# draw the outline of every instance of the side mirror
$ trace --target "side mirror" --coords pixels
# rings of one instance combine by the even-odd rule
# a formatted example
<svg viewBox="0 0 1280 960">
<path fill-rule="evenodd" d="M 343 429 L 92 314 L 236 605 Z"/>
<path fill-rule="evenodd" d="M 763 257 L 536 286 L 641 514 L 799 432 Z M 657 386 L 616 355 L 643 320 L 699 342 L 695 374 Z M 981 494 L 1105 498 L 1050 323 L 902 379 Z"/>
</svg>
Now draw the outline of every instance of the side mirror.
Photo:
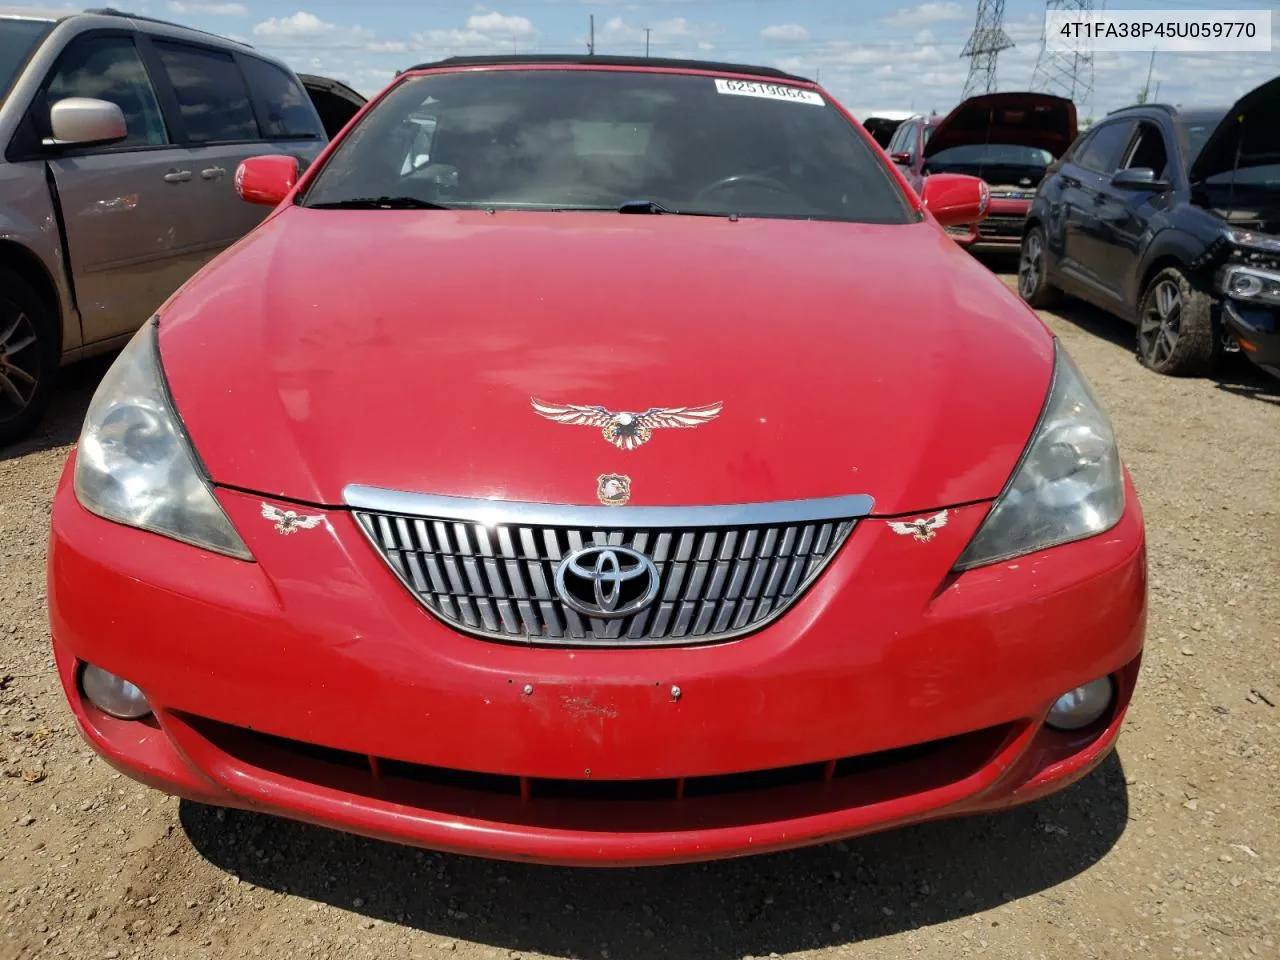
<svg viewBox="0 0 1280 960">
<path fill-rule="evenodd" d="M 939 173 L 926 177 L 921 193 L 922 203 L 942 226 L 972 225 L 982 221 L 987 217 L 990 196 L 987 184 L 979 178 L 967 175 Z"/>
<path fill-rule="evenodd" d="M 1113 175 L 1111 182 L 1114 187 L 1127 190 L 1157 192 L 1167 189 L 1170 185 L 1168 181 L 1156 179 L 1155 171 L 1150 168 L 1136 167 L 1122 170 Z"/>
<path fill-rule="evenodd" d="M 891 161 L 896 164 L 909 165 L 913 162 L 913 155 L 908 151 L 896 151 L 890 154 Z"/>
<path fill-rule="evenodd" d="M 103 144 L 124 140 L 128 134 L 126 122 L 121 108 L 115 103 L 93 98 L 69 97 L 55 102 L 50 109 L 50 127 L 52 136 L 43 140 L 44 146 L 65 146 Z"/>
<path fill-rule="evenodd" d="M 234 177 L 235 188 L 240 198 L 250 203 L 272 206 L 278 205 L 292 190 L 299 176 L 299 165 L 296 158 L 286 155 L 267 155 L 248 158 L 239 164 Z"/>
</svg>

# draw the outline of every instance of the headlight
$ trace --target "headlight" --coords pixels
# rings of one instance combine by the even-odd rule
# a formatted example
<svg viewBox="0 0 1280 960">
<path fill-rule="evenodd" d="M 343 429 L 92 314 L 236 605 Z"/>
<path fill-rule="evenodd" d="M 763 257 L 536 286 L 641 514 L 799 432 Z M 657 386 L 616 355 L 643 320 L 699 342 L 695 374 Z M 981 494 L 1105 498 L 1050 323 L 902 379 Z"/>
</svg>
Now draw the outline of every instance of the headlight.
<svg viewBox="0 0 1280 960">
<path fill-rule="evenodd" d="M 1220 291 L 1232 298 L 1276 305 L 1280 303 L 1280 273 L 1256 267 L 1239 264 L 1234 264 L 1223 269 L 1219 282 Z"/>
<path fill-rule="evenodd" d="M 1224 233 L 1227 240 L 1235 245 L 1273 253 L 1280 253 L 1280 239 L 1272 235 L 1239 228 L 1225 228 Z"/>
<path fill-rule="evenodd" d="M 132 338 L 103 378 L 91 401 L 80 436 L 74 478 L 74 490 L 81 505 L 98 516 L 241 559 L 254 559 L 214 496 L 171 403 L 159 360 L 156 320 L 152 319 Z"/>
<path fill-rule="evenodd" d="M 1122 468 L 1111 424 L 1079 370 L 1060 345 L 1056 345 L 1054 377 L 1040 421 L 1011 479 L 958 562 L 957 569 L 968 569 L 1100 534 L 1118 523 L 1124 510 L 1124 484 Z"/>
</svg>

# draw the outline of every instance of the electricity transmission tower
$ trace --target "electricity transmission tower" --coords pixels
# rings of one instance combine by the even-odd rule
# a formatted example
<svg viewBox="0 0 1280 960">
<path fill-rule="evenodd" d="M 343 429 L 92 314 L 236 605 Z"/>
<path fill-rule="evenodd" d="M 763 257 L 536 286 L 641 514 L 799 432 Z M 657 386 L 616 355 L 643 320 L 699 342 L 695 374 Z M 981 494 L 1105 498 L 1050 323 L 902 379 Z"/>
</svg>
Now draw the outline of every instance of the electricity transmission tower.
<svg viewBox="0 0 1280 960">
<path fill-rule="evenodd" d="M 977 13 L 974 29 L 960 55 L 971 58 L 969 71 L 963 93 L 964 99 L 976 94 L 994 92 L 996 88 L 996 65 L 998 53 L 1015 45 L 1003 28 L 1005 0 L 978 0 Z"/>
<path fill-rule="evenodd" d="M 1032 77 L 1031 90 L 1062 95 L 1080 104 L 1090 101 L 1094 84 L 1094 61 L 1091 43 L 1086 39 L 1077 39 L 1070 48 L 1055 47 L 1052 51 L 1048 47 L 1043 31 L 1041 45 Z M 1091 0 L 1046 0 L 1046 12 L 1062 11 L 1086 15 L 1094 10 L 1097 5 Z"/>
</svg>

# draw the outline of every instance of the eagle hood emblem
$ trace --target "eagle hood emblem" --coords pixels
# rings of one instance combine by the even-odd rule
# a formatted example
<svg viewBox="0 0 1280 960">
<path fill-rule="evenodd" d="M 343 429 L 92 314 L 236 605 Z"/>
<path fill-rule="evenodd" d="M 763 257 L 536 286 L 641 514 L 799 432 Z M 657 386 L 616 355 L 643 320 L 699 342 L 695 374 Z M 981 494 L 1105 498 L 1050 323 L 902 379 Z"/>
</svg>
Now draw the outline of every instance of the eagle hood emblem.
<svg viewBox="0 0 1280 960">
<path fill-rule="evenodd" d="M 261 504 L 262 516 L 266 519 L 274 522 L 276 531 L 283 535 L 290 535 L 301 529 L 311 529 L 319 525 L 324 519 L 324 515 L 303 515 L 291 510 L 282 510 L 264 502 Z"/>
<path fill-rule="evenodd" d="M 693 428 L 714 419 L 720 414 L 723 404 L 719 402 L 695 407 L 652 407 L 642 412 L 623 411 L 613 412 L 602 406 L 548 403 L 531 397 L 532 408 L 543 417 L 559 423 L 599 428 L 605 440 L 622 450 L 632 450 L 649 441 L 656 428 Z"/>
<path fill-rule="evenodd" d="M 913 535 L 916 540 L 922 542 L 927 542 L 933 539 L 937 530 L 946 525 L 947 521 L 947 511 L 944 510 L 929 517 L 908 521 L 888 521 L 888 525 L 895 534 L 902 535 Z"/>
</svg>

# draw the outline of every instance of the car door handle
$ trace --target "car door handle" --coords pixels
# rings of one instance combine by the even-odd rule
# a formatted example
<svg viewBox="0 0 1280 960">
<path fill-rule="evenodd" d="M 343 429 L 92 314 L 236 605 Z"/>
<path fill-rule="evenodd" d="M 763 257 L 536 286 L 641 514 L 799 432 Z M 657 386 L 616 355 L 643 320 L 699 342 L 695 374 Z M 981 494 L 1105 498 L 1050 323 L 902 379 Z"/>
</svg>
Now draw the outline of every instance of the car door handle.
<svg viewBox="0 0 1280 960">
<path fill-rule="evenodd" d="M 214 166 L 201 170 L 201 177 L 207 180 L 222 178 L 225 174 L 225 169 L 219 166 Z"/>
<path fill-rule="evenodd" d="M 163 175 L 163 181 L 171 183 L 177 183 L 190 181 L 192 177 L 191 171 L 187 170 L 175 170 L 170 171 Z"/>
</svg>

